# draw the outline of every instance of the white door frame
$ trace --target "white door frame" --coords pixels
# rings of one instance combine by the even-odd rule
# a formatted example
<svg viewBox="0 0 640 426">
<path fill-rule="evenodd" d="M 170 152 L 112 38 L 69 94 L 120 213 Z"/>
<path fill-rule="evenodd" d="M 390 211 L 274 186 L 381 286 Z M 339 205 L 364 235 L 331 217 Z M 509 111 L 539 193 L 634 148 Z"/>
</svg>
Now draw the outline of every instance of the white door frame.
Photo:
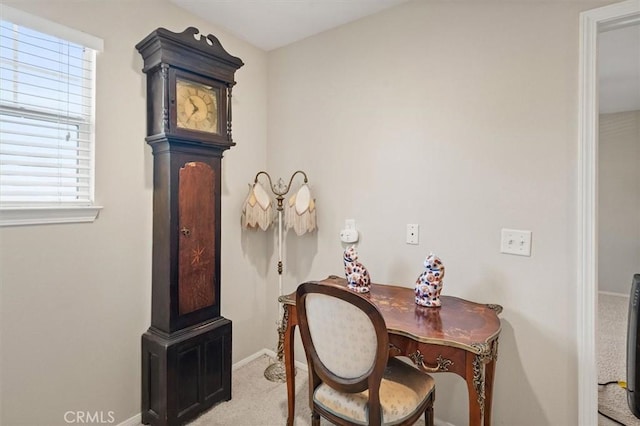
<svg viewBox="0 0 640 426">
<path fill-rule="evenodd" d="M 598 191 L 597 183 L 598 171 L 598 126 L 597 39 L 598 33 L 640 22 L 640 0 L 628 0 L 623 2 L 583 12 L 580 17 L 579 133 L 578 228 L 577 277 L 578 290 L 577 323 L 578 382 L 579 425 L 598 425 L 598 418 L 596 340 L 597 314 L 597 213 Z"/>
</svg>

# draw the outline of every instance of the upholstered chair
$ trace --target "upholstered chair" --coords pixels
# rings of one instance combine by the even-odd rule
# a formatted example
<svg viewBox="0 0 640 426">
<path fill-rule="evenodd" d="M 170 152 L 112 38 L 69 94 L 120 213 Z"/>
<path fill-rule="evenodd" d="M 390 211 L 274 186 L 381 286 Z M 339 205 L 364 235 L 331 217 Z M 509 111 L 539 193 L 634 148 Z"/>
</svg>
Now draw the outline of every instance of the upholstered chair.
<svg viewBox="0 0 640 426">
<path fill-rule="evenodd" d="M 319 426 L 321 416 L 335 424 L 344 425 L 412 425 L 424 414 L 426 426 L 433 426 L 433 403 L 435 394 L 433 378 L 401 360 L 389 357 L 389 341 L 385 321 L 378 309 L 363 295 L 352 292 L 344 287 L 310 282 L 299 285 L 296 298 L 299 327 L 308 363 L 309 379 L 309 402 L 312 413 L 312 426 Z"/>
</svg>

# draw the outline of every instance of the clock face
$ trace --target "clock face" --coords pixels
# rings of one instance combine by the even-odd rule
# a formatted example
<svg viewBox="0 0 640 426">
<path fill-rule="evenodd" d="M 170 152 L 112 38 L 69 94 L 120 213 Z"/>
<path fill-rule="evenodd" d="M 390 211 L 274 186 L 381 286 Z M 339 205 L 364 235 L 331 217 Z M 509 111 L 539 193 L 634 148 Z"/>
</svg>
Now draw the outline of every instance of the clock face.
<svg viewBox="0 0 640 426">
<path fill-rule="evenodd" d="M 181 79 L 176 79 L 176 107 L 177 115 L 176 120 L 178 128 L 218 134 L 218 91 L 213 87 L 203 84 Z"/>
</svg>

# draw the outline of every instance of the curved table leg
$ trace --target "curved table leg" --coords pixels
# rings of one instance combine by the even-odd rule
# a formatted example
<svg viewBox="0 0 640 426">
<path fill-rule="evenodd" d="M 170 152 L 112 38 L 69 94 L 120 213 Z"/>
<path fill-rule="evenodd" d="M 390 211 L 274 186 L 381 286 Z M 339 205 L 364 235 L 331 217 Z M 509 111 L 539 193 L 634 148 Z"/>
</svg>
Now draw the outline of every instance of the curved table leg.
<svg viewBox="0 0 640 426">
<path fill-rule="evenodd" d="M 467 353 L 466 370 L 466 381 L 468 390 L 469 402 L 469 425 L 484 425 L 484 416 L 486 396 L 485 375 L 485 365 L 482 361 L 480 355 L 470 353 Z"/>
<path fill-rule="evenodd" d="M 492 399 L 493 389 L 493 385 L 495 374 L 495 366 L 497 361 L 498 345 L 498 341 L 497 339 L 492 343 L 491 350 L 491 354 L 488 362 L 485 367 L 485 403 L 484 426 L 491 426 Z"/>
<path fill-rule="evenodd" d="M 488 426 L 491 425 L 492 397 L 493 389 L 493 381 L 495 369 L 495 360 L 491 360 L 485 367 L 485 386 L 484 421 L 484 425 Z"/>
<path fill-rule="evenodd" d="M 289 315 L 290 306 L 285 304 L 284 307 L 284 318 L 287 318 L 286 326 L 284 329 L 284 362 L 285 366 L 287 390 L 288 408 L 287 426 L 293 426 L 295 415 L 295 377 L 294 354 L 294 342 L 295 322 Z"/>
<path fill-rule="evenodd" d="M 466 370 L 466 379 L 469 397 L 469 424 L 489 426 L 491 423 L 491 414 L 493 383 L 498 342 L 496 340 L 491 343 L 474 345 L 480 350 L 480 354 L 467 353 Z"/>
</svg>

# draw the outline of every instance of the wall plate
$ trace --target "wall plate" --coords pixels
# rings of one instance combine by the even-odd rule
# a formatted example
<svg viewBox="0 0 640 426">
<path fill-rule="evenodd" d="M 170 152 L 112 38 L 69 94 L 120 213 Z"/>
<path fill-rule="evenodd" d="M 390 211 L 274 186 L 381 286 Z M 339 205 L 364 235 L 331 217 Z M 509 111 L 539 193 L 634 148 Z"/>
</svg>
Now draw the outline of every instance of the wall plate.
<svg viewBox="0 0 640 426">
<path fill-rule="evenodd" d="M 407 224 L 406 233 L 406 243 L 415 245 L 419 244 L 419 225 L 417 224 Z"/>
<path fill-rule="evenodd" d="M 524 256 L 531 256 L 531 245 L 532 235 L 531 231 L 524 230 L 502 229 L 501 232 L 501 242 L 500 251 L 503 253 Z"/>
</svg>

